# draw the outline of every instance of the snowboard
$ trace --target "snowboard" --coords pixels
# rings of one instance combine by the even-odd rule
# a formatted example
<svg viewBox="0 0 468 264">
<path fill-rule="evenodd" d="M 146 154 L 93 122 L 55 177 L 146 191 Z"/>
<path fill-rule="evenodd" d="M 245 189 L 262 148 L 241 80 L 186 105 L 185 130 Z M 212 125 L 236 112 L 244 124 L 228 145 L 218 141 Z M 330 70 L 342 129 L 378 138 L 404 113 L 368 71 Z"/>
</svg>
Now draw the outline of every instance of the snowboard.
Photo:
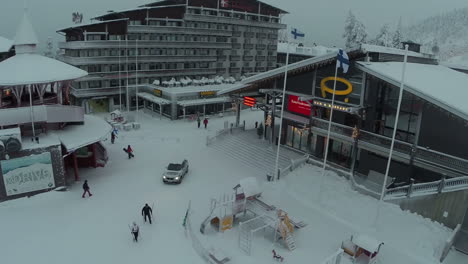
<svg viewBox="0 0 468 264">
<path fill-rule="evenodd" d="M 123 148 L 123 151 L 128 154 L 128 153 L 127 149 Z M 131 157 L 135 157 L 133 153 L 130 153 Z"/>
</svg>

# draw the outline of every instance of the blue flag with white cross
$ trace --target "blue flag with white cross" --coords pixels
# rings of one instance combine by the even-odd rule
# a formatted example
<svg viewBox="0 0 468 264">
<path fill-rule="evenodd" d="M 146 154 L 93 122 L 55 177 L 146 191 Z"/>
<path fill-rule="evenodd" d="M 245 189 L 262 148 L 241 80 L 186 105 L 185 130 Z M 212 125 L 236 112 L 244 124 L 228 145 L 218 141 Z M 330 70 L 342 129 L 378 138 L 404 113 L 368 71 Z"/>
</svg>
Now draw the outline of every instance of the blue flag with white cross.
<svg viewBox="0 0 468 264">
<path fill-rule="evenodd" d="M 349 63 L 349 58 L 346 52 L 341 49 L 340 49 L 337 56 L 337 60 L 336 67 L 342 69 L 343 73 L 347 73 L 347 72 L 349 68 L 350 62 Z"/>
</svg>

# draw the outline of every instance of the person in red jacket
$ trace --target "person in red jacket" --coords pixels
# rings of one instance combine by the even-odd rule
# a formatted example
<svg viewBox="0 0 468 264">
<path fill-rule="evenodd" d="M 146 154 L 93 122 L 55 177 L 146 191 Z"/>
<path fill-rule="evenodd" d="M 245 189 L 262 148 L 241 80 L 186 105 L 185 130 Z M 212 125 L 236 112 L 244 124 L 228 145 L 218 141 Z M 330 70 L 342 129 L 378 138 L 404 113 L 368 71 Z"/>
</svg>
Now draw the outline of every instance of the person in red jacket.
<svg viewBox="0 0 468 264">
<path fill-rule="evenodd" d="M 128 158 L 130 159 L 134 157 L 133 150 L 129 144 L 128 147 L 125 149 L 124 147 L 124 151 L 128 154 Z"/>
<path fill-rule="evenodd" d="M 205 127 L 205 130 L 207 128 L 208 120 L 206 117 L 203 122 L 203 123 Z"/>
</svg>

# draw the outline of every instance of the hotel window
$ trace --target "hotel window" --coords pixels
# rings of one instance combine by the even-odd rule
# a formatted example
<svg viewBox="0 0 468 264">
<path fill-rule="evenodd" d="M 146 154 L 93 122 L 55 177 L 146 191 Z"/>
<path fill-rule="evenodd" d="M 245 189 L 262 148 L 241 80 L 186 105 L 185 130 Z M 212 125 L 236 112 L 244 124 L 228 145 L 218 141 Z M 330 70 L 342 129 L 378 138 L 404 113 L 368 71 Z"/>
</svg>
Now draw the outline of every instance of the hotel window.
<svg viewBox="0 0 468 264">
<path fill-rule="evenodd" d="M 115 72 L 119 71 L 119 69 L 118 64 L 112 64 L 114 65 L 110 65 L 110 70 L 111 72 Z"/>
<path fill-rule="evenodd" d="M 102 35 L 96 34 L 90 34 L 88 35 L 87 36 L 87 40 L 90 41 L 97 41 L 102 39 L 101 36 Z"/>
<path fill-rule="evenodd" d="M 200 62 L 199 64 L 199 68 L 209 68 L 209 63 L 207 62 Z"/>
<path fill-rule="evenodd" d="M 130 20 L 129 23 L 131 25 L 141 25 L 142 24 L 140 20 Z"/>
<path fill-rule="evenodd" d="M 118 80 L 111 80 L 110 83 L 110 87 L 114 87 L 119 86 Z"/>
<path fill-rule="evenodd" d="M 88 87 L 91 88 L 100 88 L 101 86 L 101 81 L 89 81 L 88 83 Z"/>
</svg>

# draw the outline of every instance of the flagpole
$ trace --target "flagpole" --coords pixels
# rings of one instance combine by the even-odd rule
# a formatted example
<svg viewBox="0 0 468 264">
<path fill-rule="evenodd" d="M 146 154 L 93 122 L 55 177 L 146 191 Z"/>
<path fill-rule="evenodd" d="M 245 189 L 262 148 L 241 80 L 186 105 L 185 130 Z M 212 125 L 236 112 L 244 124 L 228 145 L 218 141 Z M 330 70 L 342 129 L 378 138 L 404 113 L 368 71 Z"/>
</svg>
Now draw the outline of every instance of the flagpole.
<svg viewBox="0 0 468 264">
<path fill-rule="evenodd" d="M 119 99 L 120 111 L 122 111 L 122 98 L 121 75 L 121 36 L 119 36 L 119 67 L 118 71 L 119 75 Z"/>
<path fill-rule="evenodd" d="M 138 48 L 138 39 L 136 39 L 136 64 L 136 73 L 135 77 L 136 93 L 136 121 L 138 121 L 139 106 L 138 101 L 138 53 L 139 55 Z"/>
<path fill-rule="evenodd" d="M 330 111 L 330 115 L 328 127 L 326 140 L 325 147 L 325 152 L 322 170 L 322 173 L 319 186 L 319 191 L 318 200 L 320 203 L 325 175 L 326 166 L 328 154 L 331 129 L 331 124 L 332 124 L 334 108 L 335 98 L 336 85 L 337 81 L 336 82 L 337 77 L 338 67 L 338 59 L 336 62 L 335 68 L 334 83 L 332 97 L 332 102 Z"/>
<path fill-rule="evenodd" d="M 290 45 L 288 33 L 287 42 L 287 46 L 286 63 L 285 68 L 284 81 L 282 95 L 281 113 L 280 118 L 280 123 L 278 135 L 277 150 L 275 164 L 274 177 L 273 181 L 278 180 L 279 175 L 278 174 L 278 167 L 280 148 L 281 142 L 282 128 L 284 112 L 285 94 L 287 83 L 288 70 L 289 56 L 289 43 Z M 272 116 L 274 117 L 276 113 L 275 114 L 276 109 L 272 109 Z M 275 96 L 272 100 L 276 100 Z M 275 139 L 272 139 L 273 142 L 275 142 Z M 271 129 L 275 129 L 273 126 Z"/>
<path fill-rule="evenodd" d="M 374 226 L 377 227 L 378 219 L 379 221 L 381 207 L 382 205 L 388 178 L 393 152 L 397 129 L 400 113 L 402 99 L 404 90 L 407 60 L 408 50 L 408 46 L 406 43 L 405 47 L 404 62 L 403 60 L 402 74 L 399 94 L 397 107 L 395 119 L 394 126 L 388 159 L 381 193 L 380 198 L 378 203 L 378 207 L 375 221 Z"/>
<path fill-rule="evenodd" d="M 129 91 L 128 87 L 129 83 L 129 71 L 128 54 L 128 33 L 126 36 L 126 76 L 127 81 L 126 84 L 126 100 L 127 112 L 131 111 L 130 110 L 129 95 Z"/>
</svg>

